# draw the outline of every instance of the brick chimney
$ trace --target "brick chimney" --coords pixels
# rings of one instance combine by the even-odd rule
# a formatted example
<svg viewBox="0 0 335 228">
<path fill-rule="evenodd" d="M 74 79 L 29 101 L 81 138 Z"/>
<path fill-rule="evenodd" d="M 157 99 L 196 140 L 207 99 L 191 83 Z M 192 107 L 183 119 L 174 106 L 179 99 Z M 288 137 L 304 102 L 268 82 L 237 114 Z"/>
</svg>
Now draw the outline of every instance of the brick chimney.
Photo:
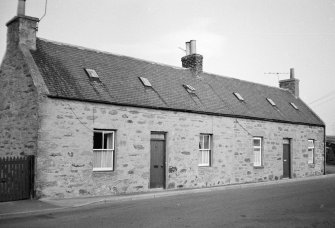
<svg viewBox="0 0 335 228">
<path fill-rule="evenodd" d="M 299 79 L 296 79 L 294 73 L 294 68 L 290 68 L 290 79 L 280 80 L 279 83 L 279 87 L 285 89 L 289 90 L 294 96 L 298 98 L 299 96 Z"/>
<path fill-rule="evenodd" d="M 182 57 L 181 62 L 182 60 L 182 67 L 187 68 L 188 68 L 196 75 L 203 72 L 203 57 L 202 55 L 196 54 L 196 41 L 194 40 L 190 40 L 192 41 L 186 42 L 186 56 Z"/>
<path fill-rule="evenodd" d="M 30 17 L 25 15 L 25 4 L 26 0 L 18 0 L 18 4 L 17 15 L 6 24 L 8 28 L 7 33 L 7 50 L 9 50 L 13 48 L 17 48 L 18 45 L 23 44 L 27 46 L 27 48 L 35 50 L 36 48 L 36 37 L 37 27 L 39 20 L 38 18 Z"/>
</svg>

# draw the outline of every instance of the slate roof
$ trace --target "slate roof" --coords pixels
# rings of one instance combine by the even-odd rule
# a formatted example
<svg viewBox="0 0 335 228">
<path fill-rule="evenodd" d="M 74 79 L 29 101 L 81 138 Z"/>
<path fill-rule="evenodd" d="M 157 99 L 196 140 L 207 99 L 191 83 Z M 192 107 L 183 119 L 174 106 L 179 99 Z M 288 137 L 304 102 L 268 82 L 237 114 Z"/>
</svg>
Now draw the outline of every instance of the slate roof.
<svg viewBox="0 0 335 228">
<path fill-rule="evenodd" d="M 175 67 L 108 53 L 58 43 L 37 38 L 37 51 L 30 51 L 50 92 L 49 96 L 69 99 L 117 104 L 131 106 L 209 114 L 216 115 L 261 119 L 274 121 L 324 126 L 324 124 L 302 100 L 294 97 L 291 93 L 286 90 L 208 73 L 202 73 L 196 78 L 189 69 Z M 93 80 L 87 75 L 85 68 L 94 69 L 99 76 L 99 80 Z M 138 77 L 146 77 L 153 87 L 145 87 Z M 195 88 L 195 93 L 188 93 L 184 87 L 185 83 Z M 232 92 L 238 92 L 245 100 L 240 102 Z M 272 106 L 265 98 L 271 98 L 277 106 Z M 294 102 L 299 109 L 295 110 L 289 102 Z"/>
</svg>

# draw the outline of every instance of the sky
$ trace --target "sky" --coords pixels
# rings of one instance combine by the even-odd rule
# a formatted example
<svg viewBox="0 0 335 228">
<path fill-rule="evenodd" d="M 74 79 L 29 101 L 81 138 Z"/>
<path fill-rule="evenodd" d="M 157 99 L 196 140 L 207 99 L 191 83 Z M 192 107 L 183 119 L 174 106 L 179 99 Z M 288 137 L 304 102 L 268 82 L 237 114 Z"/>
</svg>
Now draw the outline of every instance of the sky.
<svg viewBox="0 0 335 228">
<path fill-rule="evenodd" d="M 38 37 L 56 41 L 138 58 L 150 61 L 181 67 L 181 59 L 185 54 L 185 42 L 191 40 L 197 40 L 197 53 L 204 55 L 204 71 L 272 86 L 278 87 L 278 80 L 289 78 L 289 68 L 295 68 L 295 77 L 300 80 L 300 97 L 326 124 L 327 135 L 335 135 L 335 0 L 168 0 L 101 0 L 97 1 L 87 0 L 48 0 L 46 14 L 39 24 Z M 0 0 L 0 58 L 4 57 L 6 42 L 6 23 L 17 14 L 17 0 Z M 41 18 L 45 10 L 45 0 L 26 0 L 26 15 Z"/>
</svg>

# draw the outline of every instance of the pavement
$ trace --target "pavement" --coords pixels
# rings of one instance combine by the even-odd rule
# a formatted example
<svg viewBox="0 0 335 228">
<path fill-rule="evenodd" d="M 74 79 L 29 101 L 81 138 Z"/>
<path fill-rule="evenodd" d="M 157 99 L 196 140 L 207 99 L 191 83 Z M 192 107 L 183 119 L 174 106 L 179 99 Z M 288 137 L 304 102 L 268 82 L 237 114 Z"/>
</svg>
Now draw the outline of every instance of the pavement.
<svg viewBox="0 0 335 228">
<path fill-rule="evenodd" d="M 233 185 L 221 186 L 207 188 L 189 189 L 167 190 L 150 191 L 150 192 L 116 196 L 114 195 L 108 196 L 86 197 L 75 198 L 55 199 L 25 200 L 5 202 L 0 202 L 0 219 L 24 217 L 29 216 L 68 211 L 76 208 L 88 206 L 93 206 L 115 202 L 148 199 L 170 196 L 205 192 L 218 191 L 229 189 L 249 188 L 262 186 L 306 181 L 320 179 L 332 178 L 334 174 L 324 175 L 311 177 L 291 179 L 283 179 L 278 181 L 274 181 L 251 183 Z"/>
</svg>

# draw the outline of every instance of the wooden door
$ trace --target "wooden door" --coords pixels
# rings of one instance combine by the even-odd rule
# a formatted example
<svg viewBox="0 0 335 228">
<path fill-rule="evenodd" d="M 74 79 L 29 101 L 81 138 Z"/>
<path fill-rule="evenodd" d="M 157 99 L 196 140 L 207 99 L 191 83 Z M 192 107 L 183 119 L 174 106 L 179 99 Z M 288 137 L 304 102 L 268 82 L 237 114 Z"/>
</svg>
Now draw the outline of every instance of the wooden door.
<svg viewBox="0 0 335 228">
<path fill-rule="evenodd" d="M 291 153 L 290 148 L 291 150 L 290 140 L 288 139 L 284 139 L 283 142 L 283 178 L 290 178 L 291 176 Z"/>
<path fill-rule="evenodd" d="M 151 146 L 150 177 L 150 188 L 164 188 L 165 186 L 165 139 L 164 134 L 159 134 L 158 136 L 155 132 L 155 134 L 152 134 L 150 146 Z"/>
</svg>

